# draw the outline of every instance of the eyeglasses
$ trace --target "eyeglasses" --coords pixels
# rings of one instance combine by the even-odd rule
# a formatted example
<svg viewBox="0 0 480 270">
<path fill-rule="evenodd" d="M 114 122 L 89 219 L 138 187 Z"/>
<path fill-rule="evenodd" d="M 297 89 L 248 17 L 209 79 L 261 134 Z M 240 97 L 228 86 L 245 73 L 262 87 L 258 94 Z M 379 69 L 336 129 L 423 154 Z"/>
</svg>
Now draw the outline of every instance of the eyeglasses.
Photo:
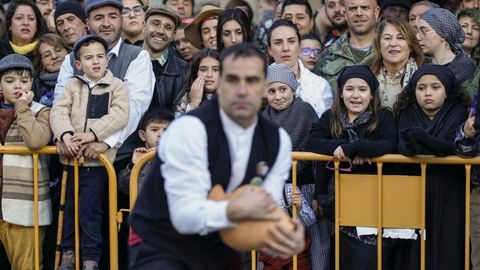
<svg viewBox="0 0 480 270">
<path fill-rule="evenodd" d="M 320 51 L 320 49 L 319 48 L 315 48 L 303 47 L 305 48 L 301 48 L 300 53 L 305 56 L 309 56 L 312 52 L 315 57 L 319 55 Z"/>
<path fill-rule="evenodd" d="M 348 162 L 348 167 L 343 167 L 335 168 L 334 163 L 334 159 L 333 159 L 329 161 L 328 161 L 325 166 L 327 170 L 328 169 L 333 171 L 337 170 L 345 172 L 351 172 L 352 170 L 353 165 L 351 161 L 349 159 Z"/>
<path fill-rule="evenodd" d="M 67 52 L 66 49 L 62 46 L 58 45 L 60 46 L 55 47 L 54 50 L 46 51 L 40 54 L 43 59 L 47 60 L 47 59 L 49 60 L 53 58 L 53 54 L 55 54 L 57 56 L 61 56 L 64 51 L 65 55 L 66 55 Z"/>
<path fill-rule="evenodd" d="M 139 16 L 143 14 L 144 12 L 143 6 L 136 6 L 132 8 L 124 7 L 122 10 L 122 15 L 125 17 L 129 16 L 133 11 L 134 16 Z"/>
</svg>

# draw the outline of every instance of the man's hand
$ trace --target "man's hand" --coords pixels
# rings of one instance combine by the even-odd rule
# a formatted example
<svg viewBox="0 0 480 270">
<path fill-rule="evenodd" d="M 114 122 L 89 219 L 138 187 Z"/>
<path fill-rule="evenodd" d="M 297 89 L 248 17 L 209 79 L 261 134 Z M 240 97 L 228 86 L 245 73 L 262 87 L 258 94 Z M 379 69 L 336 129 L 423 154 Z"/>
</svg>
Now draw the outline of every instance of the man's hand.
<svg viewBox="0 0 480 270">
<path fill-rule="evenodd" d="M 96 138 L 93 132 L 89 132 L 85 133 L 75 133 L 72 137 L 72 141 L 75 142 L 79 143 L 81 145 L 88 143 L 93 142 L 97 139 Z"/>
<path fill-rule="evenodd" d="M 334 151 L 333 156 L 338 159 L 342 159 L 349 158 L 345 156 L 343 149 L 341 146 L 338 146 Z"/>
<path fill-rule="evenodd" d="M 78 152 L 77 157 L 78 158 L 82 156 L 92 159 L 97 159 L 100 154 L 103 153 L 109 149 L 109 147 L 106 143 L 102 142 L 91 142 L 83 145 Z"/>
<path fill-rule="evenodd" d="M 355 165 L 363 165 L 364 163 L 368 163 L 370 166 L 372 163 L 371 159 L 364 157 L 360 157 L 356 156 L 352 162 Z"/>
<path fill-rule="evenodd" d="M 249 186 L 241 192 L 239 196 L 228 203 L 227 210 L 227 215 L 228 219 L 235 222 L 244 219 L 278 219 L 273 216 L 273 211 L 279 204 L 274 200 L 270 194 L 263 190 L 257 191 L 253 187 Z"/>
<path fill-rule="evenodd" d="M 80 146 L 79 145 L 78 143 L 73 141 L 72 139 L 72 135 L 69 133 L 65 133 L 62 138 L 63 141 L 68 154 L 68 156 L 73 156 L 71 157 L 78 155 Z"/>
<path fill-rule="evenodd" d="M 60 156 L 68 158 L 72 158 L 76 155 L 71 155 L 71 154 L 68 149 L 64 143 L 58 140 L 57 140 L 56 144 L 56 148 L 59 155 Z"/>
<path fill-rule="evenodd" d="M 269 232 L 273 239 L 264 239 L 265 246 L 261 251 L 273 257 L 279 257 L 283 259 L 287 259 L 292 257 L 293 255 L 298 254 L 304 250 L 305 246 L 304 237 L 304 227 L 297 221 L 290 219 L 294 226 L 293 233 L 287 225 L 282 223 L 278 223 L 275 227 L 269 229 Z"/>
</svg>

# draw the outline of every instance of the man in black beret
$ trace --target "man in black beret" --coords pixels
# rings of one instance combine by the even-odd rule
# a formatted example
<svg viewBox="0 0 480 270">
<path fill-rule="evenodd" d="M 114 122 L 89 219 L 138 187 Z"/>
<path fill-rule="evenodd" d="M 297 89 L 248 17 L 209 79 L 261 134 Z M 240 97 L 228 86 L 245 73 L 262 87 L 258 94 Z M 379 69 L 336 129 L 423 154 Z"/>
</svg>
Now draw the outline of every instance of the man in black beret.
<svg viewBox="0 0 480 270">
<path fill-rule="evenodd" d="M 79 2 L 75 1 L 66 1 L 57 6 L 55 10 L 54 16 L 55 26 L 59 35 L 70 45 L 72 45 L 81 37 L 87 35 L 86 19 L 86 15 L 84 10 L 82 6 Z"/>
</svg>

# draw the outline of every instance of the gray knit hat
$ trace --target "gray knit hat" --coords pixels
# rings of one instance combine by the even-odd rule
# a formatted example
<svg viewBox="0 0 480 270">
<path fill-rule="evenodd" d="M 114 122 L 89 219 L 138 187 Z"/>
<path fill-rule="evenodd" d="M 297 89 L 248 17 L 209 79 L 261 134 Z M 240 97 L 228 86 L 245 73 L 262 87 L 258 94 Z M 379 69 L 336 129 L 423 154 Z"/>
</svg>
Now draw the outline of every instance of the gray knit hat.
<svg viewBox="0 0 480 270">
<path fill-rule="evenodd" d="M 275 82 L 279 82 L 283 83 L 287 85 L 294 91 L 300 86 L 299 82 L 296 79 L 294 71 L 287 65 L 285 64 L 271 64 L 268 68 L 268 73 L 267 78 L 268 84 L 274 83 Z"/>
<path fill-rule="evenodd" d="M 465 34 L 458 20 L 454 14 L 448 10 L 443 8 L 432 8 L 421 15 L 420 18 L 426 22 L 436 31 L 438 35 L 445 39 L 454 49 L 457 52 L 463 52 L 462 48 L 461 46 L 465 39 Z"/>
<path fill-rule="evenodd" d="M 6 56 L 0 60 L 0 74 L 8 70 L 13 69 L 25 69 L 31 72 L 32 76 L 33 74 L 33 69 L 34 71 L 33 65 L 30 59 L 22 55 L 16 54 L 11 54 Z"/>
</svg>

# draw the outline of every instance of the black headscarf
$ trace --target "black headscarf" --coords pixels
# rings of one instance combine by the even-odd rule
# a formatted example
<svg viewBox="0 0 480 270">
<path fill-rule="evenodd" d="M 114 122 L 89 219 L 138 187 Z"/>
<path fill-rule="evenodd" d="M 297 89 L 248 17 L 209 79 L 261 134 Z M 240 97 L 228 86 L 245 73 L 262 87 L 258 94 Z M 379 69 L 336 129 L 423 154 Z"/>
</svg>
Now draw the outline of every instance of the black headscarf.
<svg viewBox="0 0 480 270">
<path fill-rule="evenodd" d="M 453 73 L 448 67 L 441 65 L 429 64 L 431 65 L 425 65 L 421 67 L 415 72 L 407 85 L 405 89 L 408 93 L 414 95 L 415 93 L 416 86 L 421 77 L 425 75 L 433 75 L 437 77 L 441 82 L 445 88 L 447 96 L 448 96 L 455 92 L 459 88 L 459 84 L 455 77 Z"/>
<path fill-rule="evenodd" d="M 379 85 L 378 81 L 376 77 L 369 68 L 368 66 L 364 65 L 354 65 L 352 66 L 346 66 L 341 72 L 337 80 L 338 86 L 341 91 L 348 80 L 352 78 L 359 78 L 364 80 L 369 86 L 372 93 L 378 89 Z"/>
</svg>

